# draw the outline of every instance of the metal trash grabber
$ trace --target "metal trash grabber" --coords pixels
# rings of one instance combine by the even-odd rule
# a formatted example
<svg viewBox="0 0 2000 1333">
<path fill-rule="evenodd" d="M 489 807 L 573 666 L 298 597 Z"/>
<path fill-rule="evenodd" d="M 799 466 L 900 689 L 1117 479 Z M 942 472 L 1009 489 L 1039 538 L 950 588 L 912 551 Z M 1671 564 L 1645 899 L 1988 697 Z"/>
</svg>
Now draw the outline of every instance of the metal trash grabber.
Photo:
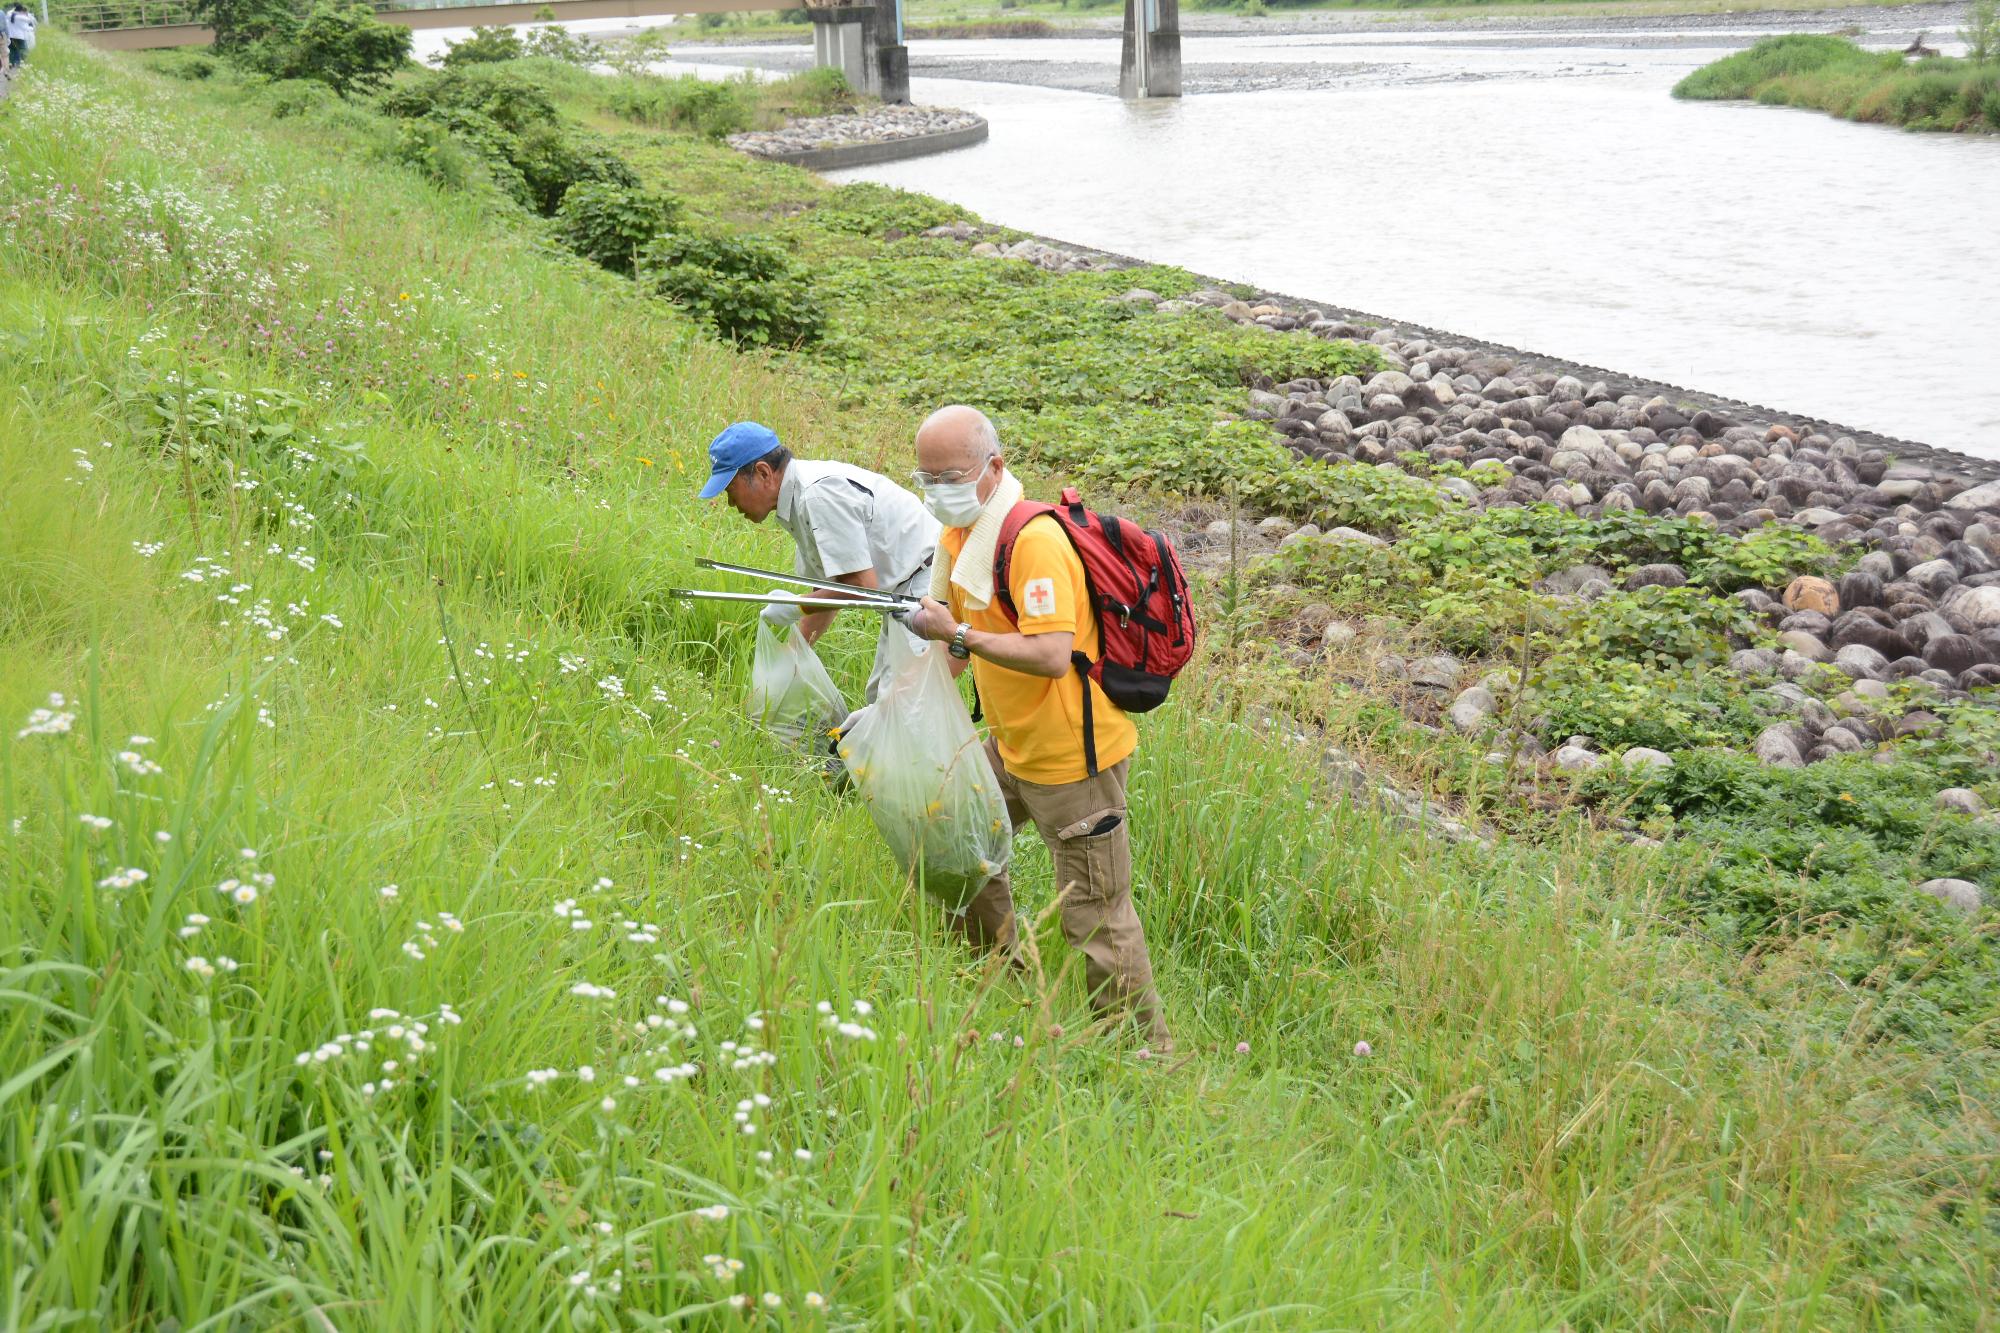
<svg viewBox="0 0 2000 1333">
<path fill-rule="evenodd" d="M 901 619 L 920 609 L 920 598 L 796 575 L 698 558 L 696 562 L 699 567 L 795 584 L 824 592 L 841 592 L 841 596 L 786 595 L 781 593 L 745 593 L 698 589 L 668 589 L 668 595 L 684 600 L 703 600 L 766 605 L 785 605 L 811 609 L 848 609 L 883 612 Z"/>
<path fill-rule="evenodd" d="M 819 579 L 712 560 L 707 558 L 697 558 L 695 564 L 701 568 L 794 584 L 823 591 L 845 594 L 843 599 L 875 601 L 905 605 L 920 605 L 919 598 L 878 589 L 867 589 L 844 583 Z"/>
<path fill-rule="evenodd" d="M 881 612 L 900 618 L 913 614 L 920 607 L 915 599 L 884 600 L 802 596 L 794 597 L 778 594 L 741 593 L 699 589 L 670 588 L 666 591 L 669 596 L 682 600 L 718 601 L 747 604 L 796 606 L 808 609 L 846 609 Z"/>
</svg>

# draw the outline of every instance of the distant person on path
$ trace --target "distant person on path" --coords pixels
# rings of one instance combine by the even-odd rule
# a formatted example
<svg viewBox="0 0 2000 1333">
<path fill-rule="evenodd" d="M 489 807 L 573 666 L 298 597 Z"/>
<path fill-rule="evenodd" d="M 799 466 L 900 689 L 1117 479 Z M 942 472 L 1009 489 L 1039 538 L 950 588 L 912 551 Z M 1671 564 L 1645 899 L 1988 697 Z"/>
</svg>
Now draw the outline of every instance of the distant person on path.
<svg viewBox="0 0 2000 1333">
<path fill-rule="evenodd" d="M 712 473 L 700 493 L 703 500 L 725 495 L 733 508 L 754 524 L 774 515 L 796 544 L 795 572 L 806 577 L 915 596 L 928 592 L 940 525 L 908 490 L 878 473 L 843 463 L 796 460 L 771 429 L 754 422 L 737 422 L 715 436 L 709 447 Z M 896 664 L 925 647 L 896 617 L 884 615 L 864 702 L 872 703 Z M 808 643 L 818 640 L 838 612 L 829 607 L 806 614 L 797 605 L 770 605 L 760 615 L 775 628 L 796 622 Z M 799 590 L 775 590 L 796 596 Z"/>
<path fill-rule="evenodd" d="M 10 76 L 25 62 L 35 40 L 36 18 L 22 2 L 16 1 L 6 15 L 7 65 Z"/>
<path fill-rule="evenodd" d="M 927 506 L 944 524 L 931 594 L 910 623 L 922 637 L 951 644 L 955 673 L 969 663 L 992 734 L 984 747 L 1015 827 L 1032 819 L 1051 853 L 1064 935 L 1085 956 L 1085 979 L 1093 1010 L 1106 1020 L 1137 1019 L 1151 1054 L 1165 1054 L 1172 1046 L 1155 988 L 1143 927 L 1133 906 L 1126 781 L 1138 734 L 1133 720 L 1073 667 L 1072 651 L 1098 657 L 1100 634 L 1081 559 L 1055 518 L 1044 513 L 1022 525 L 1005 562 L 1011 610 L 997 594 L 995 564 L 1000 526 L 1022 495 L 1022 486 L 1006 468 L 996 431 L 982 412 L 958 405 L 938 409 L 916 434 L 917 475 Z M 1005 872 L 986 883 L 956 923 L 975 947 L 1012 950 L 1017 930 L 1010 880 Z M 1082 729 L 1091 724 L 1098 770 L 1092 774 Z M 1082 690 L 1093 691 L 1088 712 Z"/>
</svg>

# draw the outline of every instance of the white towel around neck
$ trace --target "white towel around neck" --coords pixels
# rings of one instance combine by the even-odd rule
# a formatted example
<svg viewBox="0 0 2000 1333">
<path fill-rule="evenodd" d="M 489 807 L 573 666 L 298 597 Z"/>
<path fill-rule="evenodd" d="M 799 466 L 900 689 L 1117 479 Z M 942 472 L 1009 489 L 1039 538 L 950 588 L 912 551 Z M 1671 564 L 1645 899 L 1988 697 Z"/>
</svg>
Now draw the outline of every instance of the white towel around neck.
<svg viewBox="0 0 2000 1333">
<path fill-rule="evenodd" d="M 1003 471 L 1002 479 L 971 526 L 966 542 L 955 560 L 941 542 L 934 560 L 931 597 L 948 605 L 950 588 L 955 585 L 964 593 L 967 609 L 978 610 L 986 607 L 993 601 L 997 545 L 1003 523 L 1013 506 L 1024 497 L 1024 487 L 1010 471 Z"/>
</svg>

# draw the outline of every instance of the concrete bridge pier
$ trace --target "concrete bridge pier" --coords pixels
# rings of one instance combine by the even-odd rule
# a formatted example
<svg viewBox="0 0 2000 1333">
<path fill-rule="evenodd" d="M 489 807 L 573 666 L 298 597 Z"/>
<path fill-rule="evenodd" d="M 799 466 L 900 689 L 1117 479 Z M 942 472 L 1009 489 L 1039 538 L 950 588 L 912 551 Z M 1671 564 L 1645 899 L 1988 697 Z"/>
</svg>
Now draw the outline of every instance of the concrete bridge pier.
<svg viewBox="0 0 2000 1333">
<path fill-rule="evenodd" d="M 1181 96 L 1181 46 L 1178 25 L 1178 0 L 1126 0 L 1119 94 L 1126 99 Z"/>
<path fill-rule="evenodd" d="M 903 43 L 901 0 L 882 0 L 877 4 L 845 4 L 807 8 L 814 30 L 815 66 L 840 69 L 855 91 L 893 103 L 909 102 L 908 48 Z"/>
</svg>

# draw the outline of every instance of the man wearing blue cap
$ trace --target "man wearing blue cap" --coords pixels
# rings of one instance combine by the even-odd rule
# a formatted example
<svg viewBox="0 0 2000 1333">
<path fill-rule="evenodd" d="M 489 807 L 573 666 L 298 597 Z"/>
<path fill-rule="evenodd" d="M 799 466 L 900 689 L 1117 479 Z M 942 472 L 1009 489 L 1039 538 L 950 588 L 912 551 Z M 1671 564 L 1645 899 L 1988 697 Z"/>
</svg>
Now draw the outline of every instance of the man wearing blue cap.
<svg viewBox="0 0 2000 1333">
<path fill-rule="evenodd" d="M 917 596 L 928 592 L 940 525 L 912 493 L 880 474 L 843 463 L 796 460 L 770 429 L 756 422 L 736 422 L 717 434 L 710 445 L 711 473 L 700 494 L 703 500 L 725 495 L 733 508 L 755 524 L 773 515 L 795 542 L 795 571 L 801 576 Z M 927 647 L 896 618 L 885 614 L 865 697 L 870 704 L 898 661 Z M 775 629 L 794 622 L 810 644 L 824 633 L 837 611 L 828 607 L 805 615 L 797 605 L 770 605 L 761 614 Z M 796 596 L 797 589 L 772 591 Z"/>
</svg>

